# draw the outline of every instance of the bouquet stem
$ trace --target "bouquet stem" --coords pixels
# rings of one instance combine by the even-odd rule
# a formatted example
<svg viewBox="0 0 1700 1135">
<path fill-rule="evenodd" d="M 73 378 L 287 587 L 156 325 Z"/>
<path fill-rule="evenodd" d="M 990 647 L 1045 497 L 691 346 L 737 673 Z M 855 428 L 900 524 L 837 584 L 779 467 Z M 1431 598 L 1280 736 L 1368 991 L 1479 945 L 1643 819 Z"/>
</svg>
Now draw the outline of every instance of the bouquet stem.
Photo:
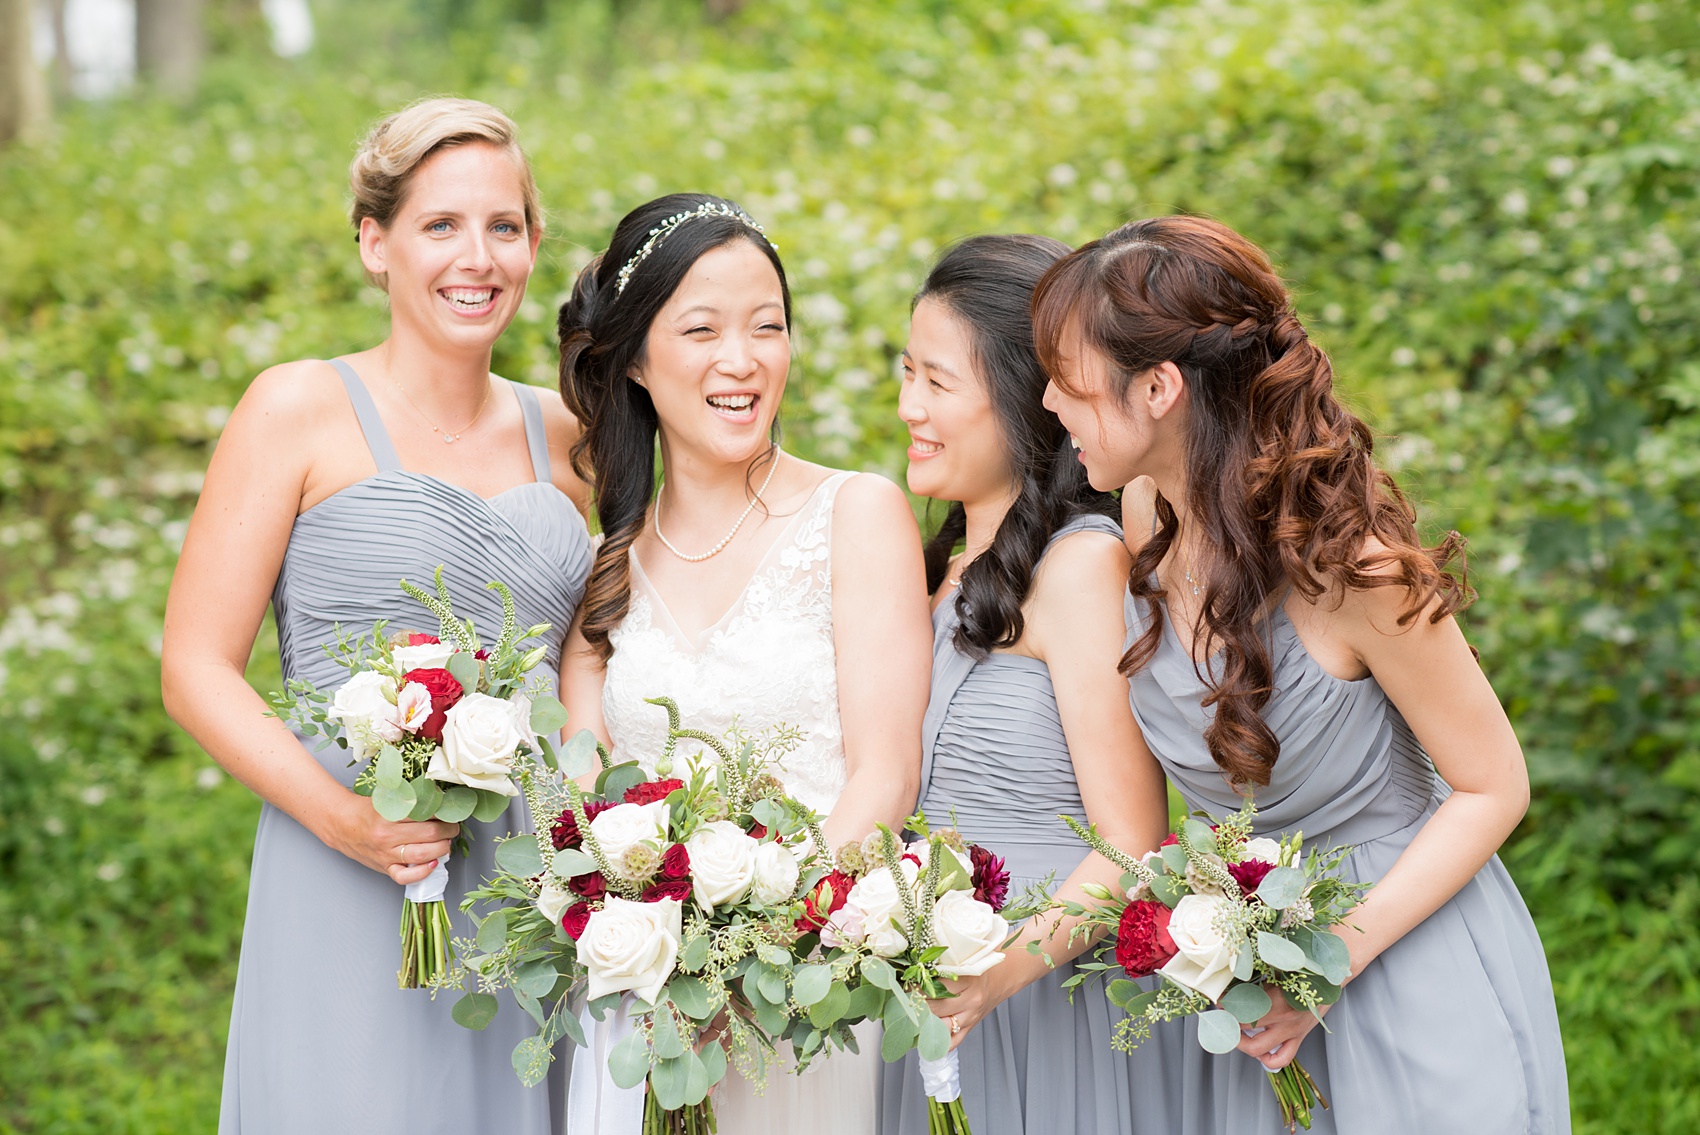
<svg viewBox="0 0 1700 1135">
<path fill-rule="evenodd" d="M 645 1111 L 642 1131 L 644 1135 L 713 1135 L 718 1129 L 711 1102 L 706 1097 L 700 1104 L 690 1105 L 674 1111 L 668 1111 L 661 1108 L 654 1092 L 645 1091 Z"/>
<path fill-rule="evenodd" d="M 970 1127 L 960 1098 L 945 1103 L 928 1096 L 928 1135 L 971 1135 Z"/>
<path fill-rule="evenodd" d="M 449 916 L 442 901 L 426 902 L 404 901 L 401 923 L 402 963 L 398 975 L 398 987 L 404 989 L 431 987 L 447 972 L 452 955 Z"/>
<path fill-rule="evenodd" d="M 1295 1059 L 1279 1072 L 1267 1073 L 1282 1112 L 1287 1131 L 1292 1134 L 1299 1126 L 1310 1131 L 1312 1118 L 1311 1110 L 1315 1105 L 1327 1110 L 1329 1105 L 1312 1078 Z"/>
</svg>

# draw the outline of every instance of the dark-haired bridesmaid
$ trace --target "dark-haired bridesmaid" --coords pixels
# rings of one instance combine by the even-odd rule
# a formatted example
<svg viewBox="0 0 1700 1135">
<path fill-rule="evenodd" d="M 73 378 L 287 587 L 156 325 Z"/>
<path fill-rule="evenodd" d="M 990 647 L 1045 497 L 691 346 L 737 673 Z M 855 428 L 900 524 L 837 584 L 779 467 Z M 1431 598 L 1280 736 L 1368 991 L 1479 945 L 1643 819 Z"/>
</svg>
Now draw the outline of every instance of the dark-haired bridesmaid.
<svg viewBox="0 0 1700 1135">
<path fill-rule="evenodd" d="M 1375 887 L 1339 933 L 1349 950 L 1352 975 L 1325 1023 L 1275 997 L 1276 1008 L 1242 1039 L 1239 1052 L 1211 1058 L 1189 1045 L 1177 1131 L 1193 1135 L 1267 1135 L 1280 1121 L 1264 1072 L 1300 1058 L 1333 1108 L 1314 1113 L 1315 1132 L 1556 1134 L 1570 1131 L 1564 1059 L 1547 963 L 1530 915 L 1495 853 L 1526 811 L 1529 781 L 1518 740 L 1453 616 L 1470 598 L 1461 573 L 1448 567 L 1462 542 L 1454 533 L 1432 548 L 1419 539 L 1412 508 L 1372 458 L 1372 433 L 1337 400 L 1329 357 L 1310 340 L 1265 253 L 1224 225 L 1196 217 L 1169 217 L 1133 223 L 1083 247 L 1051 270 L 1035 294 L 1037 341 L 1052 382 L 1045 399 L 1071 433 L 1094 486 L 1124 486 L 1124 521 L 1135 558 L 1126 612 L 1131 647 L 1123 661 L 1142 734 L 1191 807 L 1219 816 L 1255 797 L 1258 834 L 1303 830 L 1308 848 L 1351 845 L 1344 872 Z"/>
<path fill-rule="evenodd" d="M 935 631 L 930 701 L 923 731 L 922 805 L 932 823 L 954 822 L 967 838 L 1005 855 L 1013 892 L 1064 878 L 1059 894 L 1085 902 L 1084 883 L 1117 887 L 1120 871 L 1069 835 L 1058 814 L 1093 822 L 1119 846 L 1140 850 L 1156 847 L 1166 828 L 1163 776 L 1138 735 L 1116 667 L 1122 646 L 1121 605 L 1130 562 L 1108 496 L 1089 485 L 1062 428 L 1041 404 L 1046 380 L 1034 348 L 1029 305 L 1035 285 L 1069 249 L 1048 237 L 1001 235 L 966 239 L 941 257 L 916 297 L 903 367 L 900 413 L 910 432 L 908 482 L 912 492 L 951 503 L 945 521 L 926 549 Z M 975 1135 L 1166 1131 L 1159 1051 L 1116 1052 L 1110 1041 L 1120 1011 L 1092 991 L 1070 1000 L 1061 987 L 1088 942 L 1068 942 L 1070 925 L 1049 917 L 1035 921 L 987 974 L 950 983 L 958 995 L 931 1003 L 952 1029 L 961 1063 L 962 1099 Z M 928 1113 L 917 1057 L 912 1053 L 881 1076 L 881 1130 L 888 1135 L 927 1135 Z M 1040 940 L 1056 967 L 1024 946 Z"/>
</svg>

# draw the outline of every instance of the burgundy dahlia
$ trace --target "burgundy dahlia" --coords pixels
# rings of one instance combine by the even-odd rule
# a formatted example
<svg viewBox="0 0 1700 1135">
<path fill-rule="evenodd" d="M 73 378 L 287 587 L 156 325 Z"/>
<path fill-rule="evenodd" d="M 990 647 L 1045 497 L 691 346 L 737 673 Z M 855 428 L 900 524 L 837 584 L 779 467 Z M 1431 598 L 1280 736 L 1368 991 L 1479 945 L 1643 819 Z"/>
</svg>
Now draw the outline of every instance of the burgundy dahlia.
<svg viewBox="0 0 1700 1135">
<path fill-rule="evenodd" d="M 1249 897 L 1254 894 L 1266 876 L 1273 870 L 1275 865 L 1258 859 L 1247 859 L 1240 862 L 1227 865 L 1227 870 L 1239 884 L 1245 896 Z"/>
<path fill-rule="evenodd" d="M 994 911 L 1001 911 L 1007 899 L 1010 876 L 1004 860 L 981 846 L 971 844 L 968 849 L 973 872 L 974 897 L 992 907 Z"/>
<path fill-rule="evenodd" d="M 574 813 L 570 809 L 562 811 L 551 827 L 551 842 L 556 850 L 578 848 L 582 843 L 583 837 L 579 830 Z M 585 801 L 585 809 L 587 820 L 593 821 L 598 814 L 615 805 L 611 802 L 597 801 Z"/>
</svg>

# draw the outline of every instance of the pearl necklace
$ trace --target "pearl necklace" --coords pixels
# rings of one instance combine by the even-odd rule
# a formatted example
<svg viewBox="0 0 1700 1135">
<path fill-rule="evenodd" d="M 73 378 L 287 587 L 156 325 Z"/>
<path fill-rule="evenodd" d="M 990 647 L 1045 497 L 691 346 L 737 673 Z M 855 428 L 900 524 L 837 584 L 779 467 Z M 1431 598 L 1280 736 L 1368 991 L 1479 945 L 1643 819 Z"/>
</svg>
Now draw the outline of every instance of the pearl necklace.
<svg viewBox="0 0 1700 1135">
<path fill-rule="evenodd" d="M 677 557 L 688 562 L 702 562 L 718 554 L 730 543 L 768 487 L 777 469 L 779 462 L 777 454 L 774 462 L 762 484 L 725 537 L 707 552 L 695 555 L 684 553 L 668 540 L 660 528 L 659 515 L 665 483 L 658 489 L 653 521 L 655 534 L 665 547 Z"/>
</svg>

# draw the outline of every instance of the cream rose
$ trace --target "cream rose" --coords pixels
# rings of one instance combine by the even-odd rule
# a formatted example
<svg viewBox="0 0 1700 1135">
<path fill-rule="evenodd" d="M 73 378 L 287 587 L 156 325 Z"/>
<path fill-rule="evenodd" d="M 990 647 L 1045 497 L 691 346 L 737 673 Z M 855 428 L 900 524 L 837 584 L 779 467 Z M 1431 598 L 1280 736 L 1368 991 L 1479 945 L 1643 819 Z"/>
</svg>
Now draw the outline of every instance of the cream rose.
<svg viewBox="0 0 1700 1135">
<path fill-rule="evenodd" d="M 553 876 L 548 876 L 538 897 L 535 901 L 535 908 L 553 924 L 558 926 L 566 909 L 579 898 L 561 885 Z"/>
<path fill-rule="evenodd" d="M 765 905 L 785 904 L 793 897 L 800 877 L 800 869 L 796 856 L 787 848 L 777 842 L 771 841 L 757 845 L 754 860 L 753 894 L 758 901 Z"/>
<path fill-rule="evenodd" d="M 626 858 L 629 851 L 640 843 L 650 843 L 658 855 L 666 843 L 669 807 L 663 800 L 644 805 L 621 803 L 599 814 L 591 822 L 589 830 L 612 867 L 625 878 L 634 877 L 627 869 Z"/>
<path fill-rule="evenodd" d="M 392 658 L 400 673 L 405 674 L 412 670 L 445 668 L 449 659 L 456 651 L 452 645 L 441 643 L 427 643 L 417 645 L 396 647 L 392 651 Z"/>
<path fill-rule="evenodd" d="M 1215 1001 L 1230 984 L 1236 955 L 1216 925 L 1217 915 L 1228 908 L 1230 900 L 1214 895 L 1189 894 L 1181 898 L 1171 914 L 1168 931 L 1178 953 L 1158 971 L 1166 977 Z"/>
<path fill-rule="evenodd" d="M 508 701 L 515 727 L 523 743 L 532 750 L 540 750 L 538 735 L 531 726 L 532 698 L 523 694 L 517 694 Z"/>
<path fill-rule="evenodd" d="M 677 957 L 682 929 L 682 906 L 679 900 L 662 900 L 646 904 L 609 896 L 601 909 L 591 914 L 577 944 L 577 956 L 587 969 L 588 997 L 593 1000 L 608 994 L 628 991 L 644 1002 L 654 1003 L 671 974 Z"/>
<path fill-rule="evenodd" d="M 1275 865 L 1279 864 L 1281 852 L 1281 846 L 1279 842 L 1267 837 L 1257 837 L 1247 841 L 1244 848 L 1244 855 L 1246 859 L 1259 861 Z"/>
<path fill-rule="evenodd" d="M 722 820 L 705 824 L 684 842 L 689 855 L 694 898 L 698 904 L 710 913 L 718 906 L 736 903 L 748 893 L 754 880 L 757 843 L 734 822 Z"/>
<path fill-rule="evenodd" d="M 954 890 L 940 896 L 935 905 L 933 919 L 935 941 L 946 948 L 936 963 L 939 972 L 948 977 L 966 977 L 979 976 L 1003 960 L 1004 955 L 998 948 L 1009 934 L 1008 923 L 986 903 L 974 898 L 971 892 Z"/>
<path fill-rule="evenodd" d="M 509 796 L 519 795 L 511 777 L 513 758 L 521 739 L 514 725 L 510 707 L 505 700 L 478 693 L 468 693 L 447 710 L 441 747 L 433 756 L 426 774 L 434 780 L 452 782 Z"/>
<path fill-rule="evenodd" d="M 401 731 L 397 721 L 396 690 L 394 681 L 374 671 L 364 669 L 354 674 L 335 694 L 327 715 L 344 726 L 351 756 L 355 762 L 366 761 L 382 743 L 401 740 Z"/>
</svg>

